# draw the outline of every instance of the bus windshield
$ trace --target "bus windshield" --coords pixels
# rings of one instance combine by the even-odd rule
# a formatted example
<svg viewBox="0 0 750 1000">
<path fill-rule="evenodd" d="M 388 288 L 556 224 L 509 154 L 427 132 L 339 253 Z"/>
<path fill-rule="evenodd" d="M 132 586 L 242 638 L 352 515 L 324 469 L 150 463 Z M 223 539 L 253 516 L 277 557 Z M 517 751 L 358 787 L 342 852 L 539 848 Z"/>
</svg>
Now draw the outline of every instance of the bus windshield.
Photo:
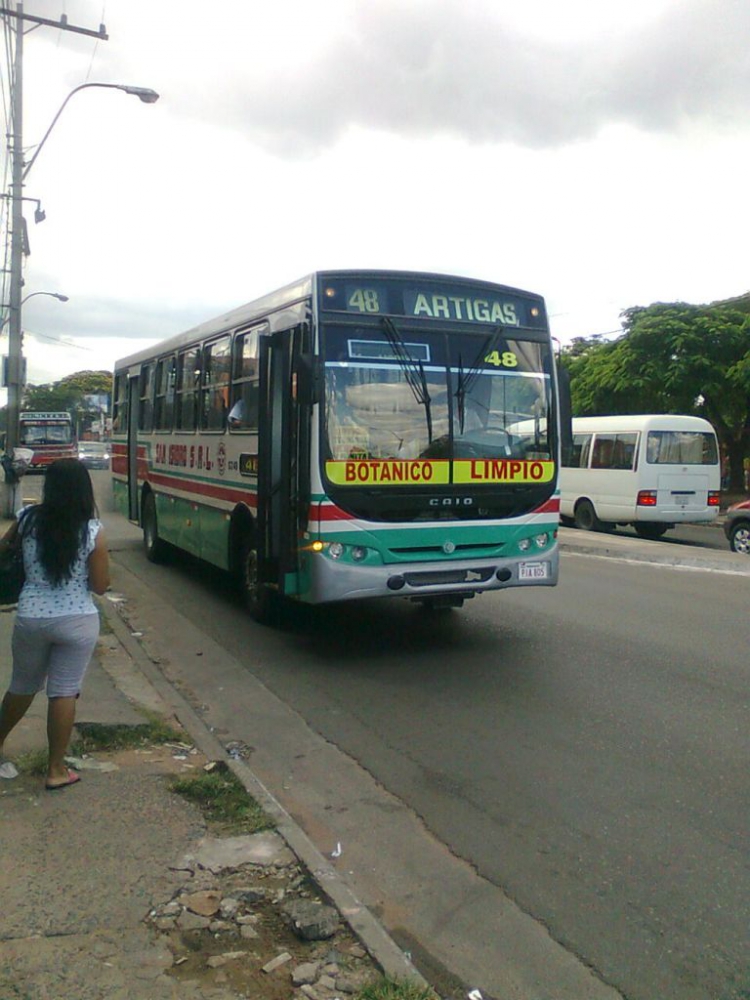
<svg viewBox="0 0 750 1000">
<path fill-rule="evenodd" d="M 400 346 L 377 327 L 333 326 L 327 328 L 325 356 L 326 386 L 325 427 L 327 454 L 332 461 L 372 460 L 552 458 L 554 448 L 549 438 L 550 376 L 551 359 L 546 345 L 485 331 L 460 332 L 430 329 L 398 329 Z"/>
<path fill-rule="evenodd" d="M 71 444 L 73 440 L 72 424 L 60 421 L 56 422 L 37 421 L 33 422 L 22 421 L 20 425 L 20 441 L 22 445 L 27 446 L 50 444 Z"/>
</svg>

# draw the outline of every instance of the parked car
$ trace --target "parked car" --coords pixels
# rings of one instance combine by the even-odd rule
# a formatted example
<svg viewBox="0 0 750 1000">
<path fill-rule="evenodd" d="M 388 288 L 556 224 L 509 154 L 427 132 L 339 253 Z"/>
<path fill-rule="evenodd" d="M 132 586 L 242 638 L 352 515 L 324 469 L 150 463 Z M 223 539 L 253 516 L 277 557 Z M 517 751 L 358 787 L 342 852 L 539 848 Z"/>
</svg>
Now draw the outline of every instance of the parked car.
<svg viewBox="0 0 750 1000">
<path fill-rule="evenodd" d="M 725 534 L 729 541 L 730 547 L 733 551 L 746 555 L 750 555 L 750 498 L 730 506 L 727 510 L 725 521 L 723 526 Z"/>
<path fill-rule="evenodd" d="M 108 469 L 110 465 L 110 447 L 108 443 L 96 441 L 81 441 L 78 445 L 78 458 L 88 469 Z"/>
</svg>

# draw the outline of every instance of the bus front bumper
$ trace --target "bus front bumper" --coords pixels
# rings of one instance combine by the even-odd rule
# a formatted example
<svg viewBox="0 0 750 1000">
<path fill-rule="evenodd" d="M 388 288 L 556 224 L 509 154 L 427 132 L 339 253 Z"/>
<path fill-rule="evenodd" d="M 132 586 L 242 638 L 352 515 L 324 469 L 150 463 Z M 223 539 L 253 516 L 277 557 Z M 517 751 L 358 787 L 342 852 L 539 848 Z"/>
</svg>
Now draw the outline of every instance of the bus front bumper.
<svg viewBox="0 0 750 1000">
<path fill-rule="evenodd" d="M 556 545 L 535 558 L 487 559 L 408 563 L 369 566 L 335 562 L 321 553 L 312 559 L 309 568 L 309 588 L 300 596 L 305 601 L 313 604 L 389 596 L 419 599 L 451 594 L 468 597 L 488 591 L 531 586 L 556 586 L 559 573 L 559 549 Z"/>
</svg>

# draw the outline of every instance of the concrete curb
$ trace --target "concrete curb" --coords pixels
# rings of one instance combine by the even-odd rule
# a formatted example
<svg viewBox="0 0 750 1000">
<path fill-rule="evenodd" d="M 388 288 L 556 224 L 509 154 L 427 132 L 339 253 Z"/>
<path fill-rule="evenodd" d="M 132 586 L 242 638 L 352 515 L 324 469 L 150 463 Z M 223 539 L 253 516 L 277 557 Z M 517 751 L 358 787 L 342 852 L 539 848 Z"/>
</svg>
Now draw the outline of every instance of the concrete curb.
<svg viewBox="0 0 750 1000">
<path fill-rule="evenodd" d="M 225 749 L 186 700 L 165 678 L 124 624 L 116 609 L 105 599 L 101 603 L 103 613 L 114 635 L 136 668 L 153 687 L 169 710 L 173 711 L 200 752 L 210 760 L 224 760 L 248 792 L 276 822 L 278 832 L 343 918 L 385 975 L 394 980 L 408 980 L 424 988 L 432 988 L 378 922 L 343 881 L 339 873 L 318 850 L 292 818 L 257 777 L 245 762 L 228 759 Z"/>
<path fill-rule="evenodd" d="M 750 576 L 750 561 L 747 557 L 726 551 L 702 549 L 697 552 L 693 549 L 686 550 L 664 541 L 642 542 L 622 536 L 593 535 L 589 532 L 579 532 L 583 537 L 579 540 L 566 533 L 576 534 L 577 529 L 562 529 L 559 538 L 561 552 L 617 560 L 623 562 L 633 562 L 669 568 L 691 570 L 708 570 L 734 576 Z"/>
</svg>

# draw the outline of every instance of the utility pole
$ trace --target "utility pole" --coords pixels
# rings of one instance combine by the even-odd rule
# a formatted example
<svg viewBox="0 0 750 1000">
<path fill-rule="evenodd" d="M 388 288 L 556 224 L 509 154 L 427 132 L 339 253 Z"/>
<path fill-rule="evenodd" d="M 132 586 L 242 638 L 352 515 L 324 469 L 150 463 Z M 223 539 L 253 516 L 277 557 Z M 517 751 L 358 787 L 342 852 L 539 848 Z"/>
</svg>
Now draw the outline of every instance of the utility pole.
<svg viewBox="0 0 750 1000">
<path fill-rule="evenodd" d="M 9 341 L 7 361 L 5 367 L 8 394 L 6 439 L 5 450 L 10 456 L 19 443 L 19 419 L 21 399 L 25 380 L 22 346 L 22 321 L 21 317 L 23 277 L 24 229 L 22 206 L 24 165 L 23 154 L 23 48 L 24 22 L 29 21 L 38 26 L 44 25 L 88 35 L 104 40 L 108 38 L 104 24 L 96 31 L 68 24 L 67 15 L 62 14 L 59 22 L 23 13 L 23 3 L 18 2 L 15 10 L 0 6 L 0 14 L 16 18 L 16 39 L 11 89 L 12 127 L 11 240 L 9 312 Z"/>
<path fill-rule="evenodd" d="M 24 380 L 22 349 L 21 310 L 23 251 L 23 218 L 22 211 L 23 157 L 22 133 L 23 129 L 23 80 L 22 76 L 23 56 L 23 8 L 20 2 L 17 6 L 17 18 L 13 81 L 11 86 L 13 143 L 12 152 L 11 213 L 11 270 L 9 312 L 9 342 L 6 372 L 8 395 L 6 434 L 6 452 L 12 455 L 12 449 L 18 445 L 20 403 Z"/>
</svg>

